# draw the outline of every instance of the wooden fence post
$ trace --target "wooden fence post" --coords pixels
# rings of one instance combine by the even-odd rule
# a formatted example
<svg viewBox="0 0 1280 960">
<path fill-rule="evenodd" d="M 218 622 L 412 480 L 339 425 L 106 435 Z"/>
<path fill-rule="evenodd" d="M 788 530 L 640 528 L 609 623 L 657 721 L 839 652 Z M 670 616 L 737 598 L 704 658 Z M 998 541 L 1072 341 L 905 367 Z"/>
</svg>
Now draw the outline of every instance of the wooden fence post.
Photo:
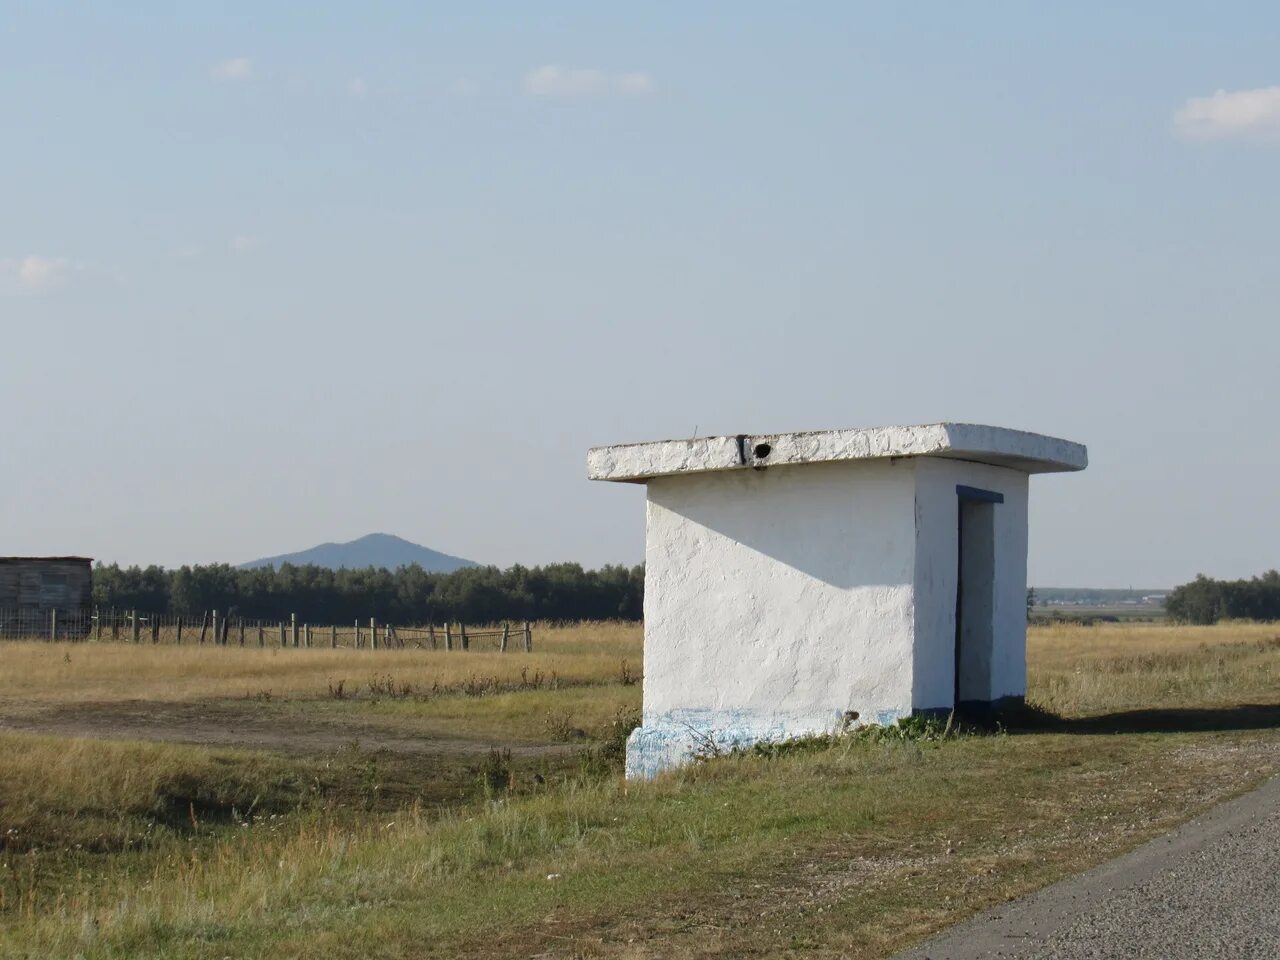
<svg viewBox="0 0 1280 960">
<path fill-rule="evenodd" d="M 355 634 L 354 643 L 354 648 L 359 649 L 362 647 L 363 639 L 362 640 L 361 625 L 359 619 L 356 619 L 354 625 Z"/>
<path fill-rule="evenodd" d="M 311 628 L 309 624 L 304 624 L 303 629 L 303 641 L 306 648 L 311 648 L 312 644 Z"/>
<path fill-rule="evenodd" d="M 469 650 L 469 640 L 466 631 L 465 624 L 460 622 L 459 624 L 461 647 L 463 651 Z"/>
<path fill-rule="evenodd" d="M 230 618 L 229 613 L 223 616 L 221 631 L 220 645 L 225 647 L 228 643 L 228 637 L 230 622 Z"/>
<path fill-rule="evenodd" d="M 140 627 L 136 609 L 130 611 L 131 627 L 131 639 L 134 644 L 139 642 L 140 636 L 139 627 Z"/>
<path fill-rule="evenodd" d="M 50 610 L 50 633 L 49 637 L 51 642 L 57 641 L 57 610 L 55 608 Z"/>
<path fill-rule="evenodd" d="M 446 651 L 452 651 L 453 647 L 452 636 L 452 625 L 446 620 L 445 629 L 445 637 Z"/>
<path fill-rule="evenodd" d="M 278 624 L 279 628 L 280 647 L 284 649 L 287 645 L 286 628 L 284 622 L 280 621 Z"/>
<path fill-rule="evenodd" d="M 296 617 L 296 613 L 291 613 L 290 618 L 290 631 L 291 645 L 295 648 L 299 647 L 299 636 L 298 625 Z"/>
<path fill-rule="evenodd" d="M 509 633 L 510 624 L 504 621 L 500 645 L 500 652 L 503 653 L 507 652 Z"/>
<path fill-rule="evenodd" d="M 374 650 L 378 648 L 377 628 L 376 618 L 371 617 L 369 622 L 370 638 L 370 648 Z"/>
<path fill-rule="evenodd" d="M 259 619 L 257 630 L 258 630 L 258 645 L 260 648 L 265 646 L 265 631 L 262 623 Z"/>
<path fill-rule="evenodd" d="M 158 615 L 154 615 L 152 619 L 152 629 L 151 627 L 152 641 L 153 645 L 159 643 L 160 633 L 160 619 Z"/>
<path fill-rule="evenodd" d="M 212 644 L 217 645 L 219 641 L 219 626 L 218 611 L 214 609 L 211 615 L 212 637 Z"/>
<path fill-rule="evenodd" d="M 183 617 L 178 617 L 176 623 L 176 645 L 181 645 L 182 639 L 183 621 Z"/>
<path fill-rule="evenodd" d="M 95 622 L 95 641 L 101 641 L 101 616 L 99 608 L 95 608 L 94 620 Z"/>
<path fill-rule="evenodd" d="M 245 623 L 242 617 L 239 623 L 239 644 L 242 648 L 245 644 Z"/>
<path fill-rule="evenodd" d="M 524 650 L 527 653 L 532 651 L 532 634 L 530 622 L 526 621 L 523 624 L 523 636 Z"/>
<path fill-rule="evenodd" d="M 428 624 L 428 635 L 432 650 L 437 649 L 437 644 L 435 632 L 433 624 Z"/>
<path fill-rule="evenodd" d="M 384 647 L 389 649 L 396 646 L 395 642 L 396 638 L 394 627 L 390 624 L 386 624 L 384 628 Z"/>
<path fill-rule="evenodd" d="M 330 643 L 331 649 L 336 649 L 338 645 L 337 640 L 337 629 L 336 624 L 331 625 Z"/>
</svg>

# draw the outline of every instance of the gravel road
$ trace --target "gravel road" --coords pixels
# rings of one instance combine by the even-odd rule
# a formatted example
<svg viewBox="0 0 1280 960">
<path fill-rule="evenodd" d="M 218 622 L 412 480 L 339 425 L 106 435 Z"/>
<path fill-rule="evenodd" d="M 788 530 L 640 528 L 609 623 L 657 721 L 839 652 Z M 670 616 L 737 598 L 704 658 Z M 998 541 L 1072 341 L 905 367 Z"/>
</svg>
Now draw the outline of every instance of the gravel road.
<svg viewBox="0 0 1280 960">
<path fill-rule="evenodd" d="M 1099 868 L 988 912 L 898 956 L 895 960 L 975 960 L 992 957 L 1007 960 L 1107 960 L 1112 958 L 1274 960 L 1280 956 L 1280 781 L 1278 777 L 1255 791 L 1220 806 L 1175 831 Z"/>
</svg>

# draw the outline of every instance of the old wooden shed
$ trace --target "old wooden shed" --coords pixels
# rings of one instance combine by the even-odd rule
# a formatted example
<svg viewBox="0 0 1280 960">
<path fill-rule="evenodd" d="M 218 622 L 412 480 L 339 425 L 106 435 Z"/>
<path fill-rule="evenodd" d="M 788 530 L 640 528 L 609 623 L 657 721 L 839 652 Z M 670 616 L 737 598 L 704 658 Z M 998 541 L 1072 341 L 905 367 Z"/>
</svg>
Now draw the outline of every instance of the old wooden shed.
<svg viewBox="0 0 1280 960">
<path fill-rule="evenodd" d="M 0 611 L 7 613 L 38 614 L 56 610 L 60 614 L 77 614 L 87 612 L 92 603 L 92 558 L 65 556 L 61 557 L 0 557 Z"/>
</svg>

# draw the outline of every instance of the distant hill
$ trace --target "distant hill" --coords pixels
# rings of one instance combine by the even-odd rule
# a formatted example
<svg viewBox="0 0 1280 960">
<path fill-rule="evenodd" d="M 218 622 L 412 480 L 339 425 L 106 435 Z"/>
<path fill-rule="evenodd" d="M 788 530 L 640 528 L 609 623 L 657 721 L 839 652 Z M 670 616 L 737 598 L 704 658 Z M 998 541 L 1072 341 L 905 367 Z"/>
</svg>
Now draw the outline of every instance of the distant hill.
<svg viewBox="0 0 1280 960">
<path fill-rule="evenodd" d="M 371 567 L 394 569 L 416 563 L 428 572 L 450 572 L 466 567 L 477 566 L 473 561 L 445 554 L 389 534 L 374 533 L 346 543 L 324 543 L 303 551 L 255 560 L 238 565 L 242 569 L 277 567 L 285 563 L 297 565 L 314 565 L 331 569 L 360 569 Z"/>
</svg>

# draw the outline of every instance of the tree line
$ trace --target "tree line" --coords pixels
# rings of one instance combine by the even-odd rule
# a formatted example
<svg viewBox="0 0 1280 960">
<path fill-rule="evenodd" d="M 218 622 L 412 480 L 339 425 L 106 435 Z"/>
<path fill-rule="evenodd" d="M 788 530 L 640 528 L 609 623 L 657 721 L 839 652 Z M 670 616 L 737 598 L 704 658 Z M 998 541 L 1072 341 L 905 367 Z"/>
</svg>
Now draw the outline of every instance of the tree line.
<svg viewBox="0 0 1280 960">
<path fill-rule="evenodd" d="M 1194 624 L 1210 624 L 1227 619 L 1280 620 L 1280 572 L 1273 569 L 1249 579 L 1231 580 L 1217 580 L 1199 574 L 1193 581 L 1176 587 L 1165 599 L 1166 614 L 1173 620 Z"/>
<path fill-rule="evenodd" d="M 513 566 L 505 570 L 492 566 L 467 567 L 451 573 L 431 573 L 416 565 L 398 568 L 337 569 L 285 563 L 278 568 L 239 569 L 225 564 L 185 566 L 176 569 L 98 564 L 94 571 L 93 595 L 95 606 L 198 618 L 210 610 L 245 619 L 287 620 L 292 613 L 311 623 L 344 623 L 375 617 L 382 621 L 401 624 L 459 622 L 474 624 L 507 620 L 639 620 L 642 616 L 644 568 L 609 565 L 590 571 L 573 562 L 536 567 Z"/>
</svg>

